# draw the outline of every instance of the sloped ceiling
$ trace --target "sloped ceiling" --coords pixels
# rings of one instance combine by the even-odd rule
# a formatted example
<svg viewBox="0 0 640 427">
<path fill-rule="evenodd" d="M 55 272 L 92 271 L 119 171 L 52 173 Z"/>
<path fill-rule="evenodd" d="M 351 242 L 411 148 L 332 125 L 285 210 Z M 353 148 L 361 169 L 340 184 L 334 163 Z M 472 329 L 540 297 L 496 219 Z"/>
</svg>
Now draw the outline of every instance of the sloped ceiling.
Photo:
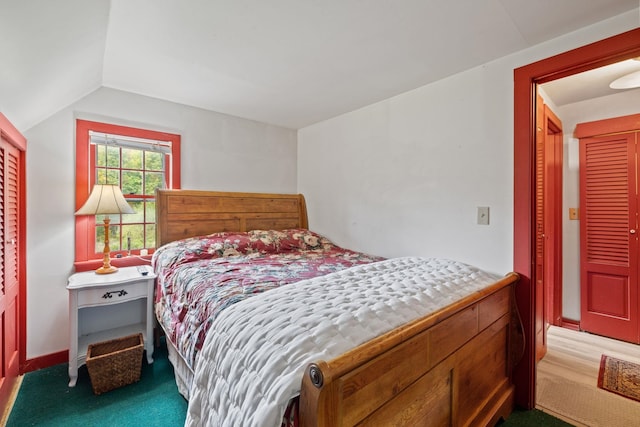
<svg viewBox="0 0 640 427">
<path fill-rule="evenodd" d="M 0 109 L 22 132 L 101 86 L 109 87 L 296 129 L 393 96 L 594 23 L 639 8 L 638 0 L 454 0 L 108 0 L 0 0 Z"/>
<path fill-rule="evenodd" d="M 0 109 L 19 130 L 24 131 L 102 85 L 103 59 L 110 6 L 108 1 L 102 0 L 49 1 L 45 0 L 30 0 L 24 1 L 0 0 Z"/>
</svg>

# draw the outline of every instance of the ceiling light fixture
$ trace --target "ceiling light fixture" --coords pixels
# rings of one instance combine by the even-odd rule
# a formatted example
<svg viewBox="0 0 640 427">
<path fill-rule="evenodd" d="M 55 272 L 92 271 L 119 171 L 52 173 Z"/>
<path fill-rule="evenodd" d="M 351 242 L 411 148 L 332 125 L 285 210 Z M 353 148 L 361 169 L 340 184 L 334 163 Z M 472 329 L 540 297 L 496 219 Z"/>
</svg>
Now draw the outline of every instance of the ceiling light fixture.
<svg viewBox="0 0 640 427">
<path fill-rule="evenodd" d="M 636 88 L 640 87 L 640 71 L 637 71 L 623 76 L 617 79 L 610 83 L 610 88 L 615 89 L 625 89 Z"/>
<path fill-rule="evenodd" d="M 617 79 L 610 83 L 609 87 L 612 89 L 627 89 L 636 88 L 640 87 L 640 70 L 638 71 L 632 72 L 621 77 Z M 640 61 L 640 57 L 634 58 L 636 61 Z"/>
</svg>

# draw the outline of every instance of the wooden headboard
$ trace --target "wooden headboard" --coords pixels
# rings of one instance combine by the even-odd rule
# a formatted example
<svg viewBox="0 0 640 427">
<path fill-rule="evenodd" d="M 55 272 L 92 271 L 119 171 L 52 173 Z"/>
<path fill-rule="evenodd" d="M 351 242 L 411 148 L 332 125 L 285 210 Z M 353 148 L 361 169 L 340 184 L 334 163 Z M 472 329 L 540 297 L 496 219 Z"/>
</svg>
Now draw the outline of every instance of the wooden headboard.
<svg viewBox="0 0 640 427">
<path fill-rule="evenodd" d="M 197 190 L 156 190 L 156 247 L 184 238 L 224 231 L 247 231 L 257 229 L 267 229 L 276 230 L 292 228 L 308 228 L 308 223 L 305 200 L 302 194 L 275 194 L 201 191 Z"/>
</svg>

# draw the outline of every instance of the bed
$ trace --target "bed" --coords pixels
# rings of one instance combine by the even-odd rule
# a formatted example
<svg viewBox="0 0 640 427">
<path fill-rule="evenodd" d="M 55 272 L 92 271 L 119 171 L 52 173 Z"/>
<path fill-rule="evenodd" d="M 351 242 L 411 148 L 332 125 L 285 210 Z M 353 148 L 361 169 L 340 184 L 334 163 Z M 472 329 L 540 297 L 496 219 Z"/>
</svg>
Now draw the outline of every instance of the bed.
<svg viewBox="0 0 640 427">
<path fill-rule="evenodd" d="M 168 281 L 157 285 L 156 314 L 165 334 L 179 390 L 190 401 L 186 424 L 291 425 L 315 426 L 384 425 L 493 425 L 512 411 L 514 391 L 510 372 L 523 351 L 523 335 L 512 295 L 518 277 L 514 272 L 498 277 L 455 261 L 407 257 L 388 260 L 340 248 L 308 229 L 305 201 L 302 195 L 215 192 L 184 190 L 159 190 L 156 199 L 157 247 L 153 262 L 161 282 L 164 273 Z M 246 257 L 259 266 L 248 275 L 257 281 L 242 285 L 243 292 L 232 291 L 236 303 L 204 316 L 191 329 L 176 325 L 169 317 L 189 317 L 188 310 L 204 292 L 187 286 L 193 299 L 176 305 L 163 286 L 172 291 L 179 276 L 208 275 L 210 257 L 228 282 L 243 281 L 232 275 L 245 268 Z M 428 298 L 421 301 L 423 290 L 415 288 L 437 279 L 441 297 L 436 305 Z M 187 253 L 188 262 L 196 261 L 196 270 L 166 273 L 166 268 L 187 262 L 172 255 Z M 291 265 L 301 276 L 281 278 L 278 263 Z M 268 275 L 285 286 L 260 288 Z M 364 286 L 357 296 L 352 293 L 355 281 Z M 311 256 L 310 264 L 298 257 L 299 250 Z M 272 253 L 274 246 L 279 253 L 285 247 L 285 261 Z M 277 264 L 262 264 L 265 257 Z"/>
</svg>

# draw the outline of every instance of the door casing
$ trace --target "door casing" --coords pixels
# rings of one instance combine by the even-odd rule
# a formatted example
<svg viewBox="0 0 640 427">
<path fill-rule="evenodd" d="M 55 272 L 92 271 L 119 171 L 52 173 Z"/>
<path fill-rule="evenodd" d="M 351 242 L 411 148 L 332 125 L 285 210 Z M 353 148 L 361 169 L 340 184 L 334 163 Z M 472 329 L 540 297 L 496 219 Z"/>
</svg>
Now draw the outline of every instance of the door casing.
<svg viewBox="0 0 640 427">
<path fill-rule="evenodd" d="M 518 406 L 528 409 L 535 407 L 535 381 L 536 377 L 535 360 L 535 296 L 533 283 L 535 283 L 534 259 L 535 239 L 534 165 L 535 159 L 535 103 L 536 85 L 624 60 L 640 56 L 640 27 L 633 30 L 514 69 L 514 269 L 522 277 L 516 289 L 516 299 L 526 339 L 524 356 L 516 366 L 514 372 L 514 381 L 516 385 L 515 399 Z"/>
</svg>

